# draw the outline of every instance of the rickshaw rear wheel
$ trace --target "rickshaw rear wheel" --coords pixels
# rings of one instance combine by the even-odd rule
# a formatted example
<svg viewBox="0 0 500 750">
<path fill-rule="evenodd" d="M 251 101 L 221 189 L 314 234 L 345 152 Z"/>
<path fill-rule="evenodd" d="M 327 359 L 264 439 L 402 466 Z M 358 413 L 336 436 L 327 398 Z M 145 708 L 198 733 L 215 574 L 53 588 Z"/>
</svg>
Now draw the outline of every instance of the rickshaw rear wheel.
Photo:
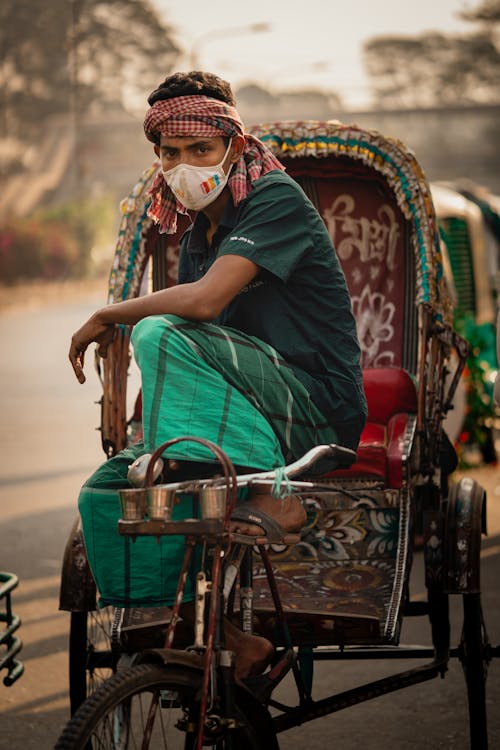
<svg viewBox="0 0 500 750">
<path fill-rule="evenodd" d="M 196 729 L 199 713 L 199 701 L 202 689 L 202 674 L 185 668 L 153 664 L 141 664 L 116 674 L 100 687 L 80 708 L 68 723 L 53 750 L 85 750 L 96 747 L 106 750 L 129 747 L 142 747 L 145 740 L 150 750 L 172 750 L 196 746 Z M 219 748 L 236 747 L 240 750 L 278 750 L 271 717 L 263 706 L 240 693 L 236 697 L 233 714 L 238 725 L 231 729 L 222 719 L 218 725 L 214 710 L 207 720 L 207 733 L 203 744 Z"/>
<path fill-rule="evenodd" d="M 488 746 L 486 706 L 486 681 L 489 656 L 489 646 L 483 617 L 480 593 L 472 593 L 463 595 L 463 606 L 464 618 L 459 652 L 467 687 L 469 713 L 470 745 L 474 750 L 486 750 Z"/>
<path fill-rule="evenodd" d="M 113 611 L 111 607 L 94 611 L 71 611 L 69 642 L 69 692 L 71 716 L 75 713 L 84 700 L 97 690 L 104 680 L 113 675 L 116 669 L 116 658 L 111 649 L 111 630 Z"/>
</svg>

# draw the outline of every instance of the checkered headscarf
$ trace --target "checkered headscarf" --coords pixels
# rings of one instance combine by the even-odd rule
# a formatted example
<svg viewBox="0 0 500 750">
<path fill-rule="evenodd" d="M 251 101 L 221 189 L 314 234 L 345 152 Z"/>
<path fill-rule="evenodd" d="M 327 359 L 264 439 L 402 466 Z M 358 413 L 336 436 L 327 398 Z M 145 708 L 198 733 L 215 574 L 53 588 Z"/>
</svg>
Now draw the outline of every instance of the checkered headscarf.
<svg viewBox="0 0 500 750">
<path fill-rule="evenodd" d="M 257 138 L 244 132 L 244 127 L 236 108 L 213 98 L 199 95 L 191 95 L 156 101 L 146 114 L 144 125 L 146 137 L 155 144 L 159 135 L 171 136 L 210 137 L 244 135 L 245 145 L 242 155 L 231 171 L 228 183 L 235 205 L 239 204 L 247 195 L 254 181 L 271 170 L 285 169 L 275 156 Z M 175 234 L 177 223 L 176 213 L 187 213 L 186 209 L 175 197 L 165 181 L 163 175 L 159 172 L 150 189 L 152 201 L 147 214 L 160 226 L 160 233 Z"/>
</svg>

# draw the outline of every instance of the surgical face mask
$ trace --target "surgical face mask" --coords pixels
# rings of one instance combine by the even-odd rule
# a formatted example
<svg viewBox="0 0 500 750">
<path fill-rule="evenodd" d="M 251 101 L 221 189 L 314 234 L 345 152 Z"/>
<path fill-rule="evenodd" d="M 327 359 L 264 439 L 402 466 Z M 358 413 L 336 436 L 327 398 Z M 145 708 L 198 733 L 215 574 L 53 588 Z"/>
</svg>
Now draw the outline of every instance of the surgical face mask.
<svg viewBox="0 0 500 750">
<path fill-rule="evenodd" d="M 185 164 L 180 164 L 167 171 L 162 170 L 163 177 L 177 199 L 187 209 L 199 211 L 214 201 L 220 194 L 227 183 L 230 171 L 226 174 L 222 168 L 231 147 L 230 143 L 221 161 L 216 165 L 203 167 Z"/>
</svg>

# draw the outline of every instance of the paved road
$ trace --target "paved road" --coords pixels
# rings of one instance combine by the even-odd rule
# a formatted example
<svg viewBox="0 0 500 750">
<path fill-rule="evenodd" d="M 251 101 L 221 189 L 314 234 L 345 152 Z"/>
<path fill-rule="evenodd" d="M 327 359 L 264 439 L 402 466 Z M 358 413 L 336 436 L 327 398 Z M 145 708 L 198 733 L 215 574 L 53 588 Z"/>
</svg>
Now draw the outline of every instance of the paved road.
<svg viewBox="0 0 500 750">
<path fill-rule="evenodd" d="M 0 745 L 1 750 L 43 750 L 51 748 L 68 714 L 66 650 L 68 615 L 57 611 L 61 554 L 75 513 L 75 502 L 80 484 L 102 458 L 97 432 L 99 386 L 92 372 L 85 387 L 76 383 L 65 358 L 70 334 L 101 300 L 97 296 L 86 301 L 58 302 L 23 312 L 14 310 L 0 316 L 0 386 L 3 431 L 0 437 L 0 485 L 1 499 L 0 542 L 0 568 L 16 571 L 21 581 L 15 597 L 15 608 L 22 618 L 23 657 L 27 673 L 10 690 L 0 685 L 1 730 Z M 280 737 L 281 750 L 306 746 L 311 749 L 341 746 L 343 750 L 395 748 L 451 748 L 459 750 L 467 748 L 467 738 L 464 682 L 458 664 L 453 663 L 445 681 L 437 680 L 384 697 L 301 727 Z M 492 642 L 500 644 L 500 485 L 495 469 L 480 470 L 476 476 L 488 487 L 490 532 L 483 549 L 483 584 L 486 615 Z M 319 669 L 318 697 L 414 665 L 406 663 L 385 663 L 323 664 Z M 500 662 L 490 668 L 489 684 L 490 748 L 500 747 Z M 408 643 L 429 643 L 427 625 L 416 620 L 406 621 L 402 639 Z M 411 591 L 417 598 L 424 595 L 421 554 L 416 554 Z M 453 617 L 454 641 L 458 636 L 460 624 L 459 602 L 455 602 Z"/>
</svg>

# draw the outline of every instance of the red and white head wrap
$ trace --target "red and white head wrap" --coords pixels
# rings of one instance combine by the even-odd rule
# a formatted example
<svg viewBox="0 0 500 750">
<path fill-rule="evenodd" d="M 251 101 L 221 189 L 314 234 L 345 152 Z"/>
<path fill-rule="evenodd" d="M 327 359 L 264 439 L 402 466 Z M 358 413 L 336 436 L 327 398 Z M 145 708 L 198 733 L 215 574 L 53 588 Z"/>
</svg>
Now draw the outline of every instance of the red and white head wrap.
<svg viewBox="0 0 500 750">
<path fill-rule="evenodd" d="M 244 126 L 236 108 L 221 101 L 201 95 L 191 95 L 156 101 L 146 114 L 144 122 L 144 129 L 147 138 L 154 143 L 158 143 L 158 136 L 187 137 L 232 137 L 239 134 L 244 137 L 245 143 L 242 155 L 232 170 L 228 182 L 234 204 L 238 205 L 248 194 L 254 181 L 271 170 L 284 169 L 282 164 L 262 142 L 253 136 L 244 132 Z M 177 212 L 187 214 L 186 208 L 179 203 L 166 183 L 160 172 L 155 179 L 149 192 L 153 197 L 147 214 L 159 225 L 160 233 L 175 234 L 177 223 Z"/>
</svg>

